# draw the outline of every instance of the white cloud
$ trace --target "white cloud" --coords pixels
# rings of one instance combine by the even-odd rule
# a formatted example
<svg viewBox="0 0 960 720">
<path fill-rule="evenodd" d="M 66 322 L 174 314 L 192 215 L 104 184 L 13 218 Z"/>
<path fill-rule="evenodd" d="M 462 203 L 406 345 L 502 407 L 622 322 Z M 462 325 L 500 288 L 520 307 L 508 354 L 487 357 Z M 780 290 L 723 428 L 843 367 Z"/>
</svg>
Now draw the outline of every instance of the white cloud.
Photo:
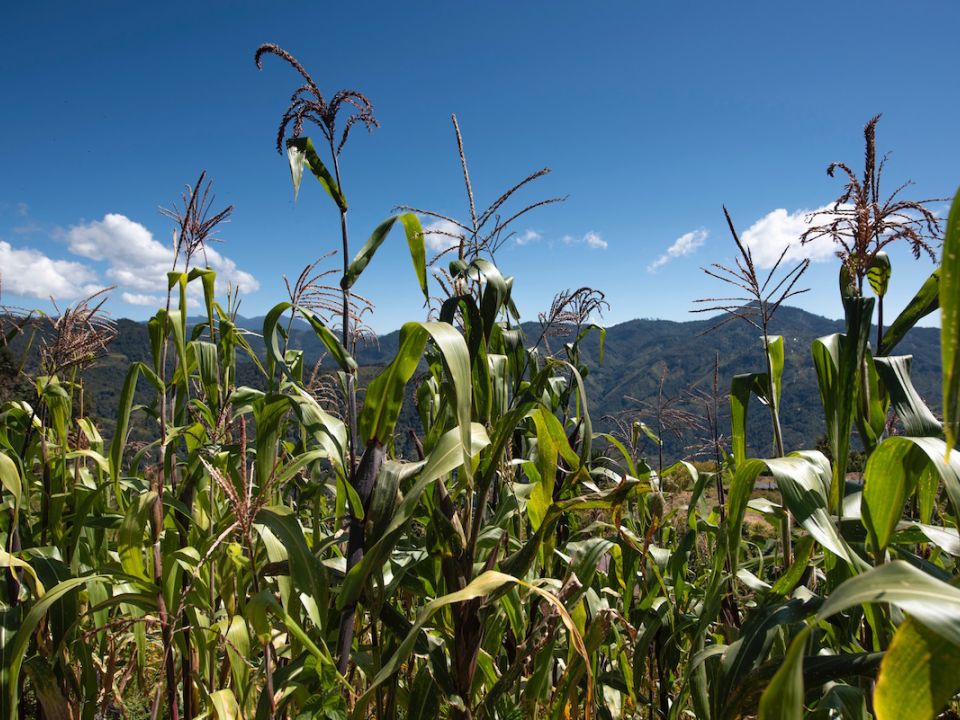
<svg viewBox="0 0 960 720">
<path fill-rule="evenodd" d="M 39 251 L 27 248 L 20 249 L 14 248 L 7 242 L 0 240 L 0 281 L 3 291 L 19 296 L 45 299 L 49 297 L 65 300 L 74 299 L 101 289 L 96 285 L 97 275 L 92 268 L 77 262 L 51 259 Z"/>
<path fill-rule="evenodd" d="M 599 233 L 593 231 L 589 231 L 584 235 L 583 240 L 587 245 L 588 247 L 596 249 L 605 249 L 608 247 L 608 243 L 601 237 Z"/>
<path fill-rule="evenodd" d="M 591 230 L 580 237 L 576 237 L 571 235 L 566 235 L 561 239 L 565 244 L 570 245 L 583 244 L 592 249 L 607 249 L 608 245 L 607 241 L 603 239 L 599 233 Z"/>
<path fill-rule="evenodd" d="M 152 305 L 156 304 L 157 296 L 148 294 L 166 288 L 166 273 L 172 269 L 174 254 L 173 248 L 156 241 L 148 229 L 123 215 L 110 213 L 101 220 L 71 227 L 66 234 L 70 252 L 83 257 L 107 263 L 106 277 L 122 289 L 121 298 L 127 303 Z M 231 284 L 242 292 L 253 292 L 259 288 L 259 283 L 253 275 L 238 268 L 235 262 L 223 256 L 212 247 L 207 247 L 206 260 L 217 273 L 217 293 L 224 292 L 227 284 Z M 200 288 L 191 287 L 191 293 L 201 293 Z"/>
<path fill-rule="evenodd" d="M 706 229 L 701 228 L 682 235 L 659 257 L 647 267 L 647 271 L 651 273 L 655 272 L 674 258 L 690 255 L 703 245 L 709 234 Z"/>
<path fill-rule="evenodd" d="M 163 297 L 139 293 L 121 292 L 121 297 L 124 302 L 133 305 L 147 306 L 152 307 L 158 307 L 163 305 L 165 301 Z"/>
<path fill-rule="evenodd" d="M 825 237 L 818 238 L 804 245 L 800 243 L 800 236 L 812 226 L 806 220 L 811 213 L 828 212 L 833 210 L 833 204 L 813 210 L 797 210 L 791 213 L 782 208 L 775 209 L 757 221 L 742 233 L 741 240 L 750 249 L 757 267 L 770 268 L 776 263 L 784 249 L 790 245 L 783 260 L 788 261 L 807 259 L 814 261 L 822 261 L 833 257 L 836 250 L 835 244 L 831 238 Z M 815 219 L 816 224 L 823 224 L 830 221 L 830 215 L 822 215 Z"/>
<path fill-rule="evenodd" d="M 542 237 L 542 235 L 534 230 L 529 229 L 515 237 L 515 244 L 520 246 L 539 241 Z"/>
<path fill-rule="evenodd" d="M 428 249 L 434 252 L 441 252 L 450 248 L 457 246 L 464 235 L 464 230 L 454 223 L 447 220 L 436 220 L 423 227 L 425 243 Z"/>
</svg>

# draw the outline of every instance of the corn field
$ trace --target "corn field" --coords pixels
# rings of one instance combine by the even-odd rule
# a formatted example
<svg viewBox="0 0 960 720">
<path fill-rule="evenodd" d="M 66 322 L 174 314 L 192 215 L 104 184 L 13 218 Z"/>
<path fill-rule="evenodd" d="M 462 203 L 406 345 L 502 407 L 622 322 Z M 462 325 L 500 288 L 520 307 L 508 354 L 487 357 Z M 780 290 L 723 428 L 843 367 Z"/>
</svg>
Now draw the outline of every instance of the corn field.
<svg viewBox="0 0 960 720">
<path fill-rule="evenodd" d="M 707 268 L 744 297 L 707 299 L 702 307 L 757 328 L 757 372 L 726 379 L 731 427 L 713 427 L 714 463 L 662 462 L 638 454 L 638 432 L 660 441 L 655 428 L 636 424 L 619 434 L 594 431 L 586 383 L 585 345 L 603 350 L 604 329 L 593 323 L 604 295 L 587 288 L 561 295 L 544 319 L 544 338 L 525 338 L 512 296 L 514 280 L 497 269 L 495 254 L 513 220 L 558 198 L 509 207 L 544 171 L 531 174 L 481 211 L 476 205 L 459 126 L 456 132 L 469 210 L 449 255 L 428 263 L 422 219 L 439 214 L 407 206 L 375 228 L 357 251 L 347 229 L 349 179 L 340 154 L 356 126 L 377 127 L 369 99 L 350 89 L 327 98 L 293 56 L 268 44 L 255 57 L 287 62 L 301 79 L 276 135 L 302 202 L 333 202 L 339 214 L 340 267 L 332 276 L 309 266 L 263 321 L 261 354 L 236 322 L 237 298 L 219 298 L 202 250 L 231 209 L 216 210 L 204 175 L 168 213 L 177 233 L 177 258 L 168 275 L 165 306 L 148 320 L 149 358 L 127 369 L 114 431 L 108 438 L 84 412 L 84 371 L 108 347 L 113 330 L 96 295 L 43 324 L 35 315 L 4 314 L 4 343 L 29 335 L 42 361 L 25 398 L 0 406 L 0 679 L 0 717 L 91 720 L 103 718 L 473 719 L 956 718 L 960 685 L 960 453 L 952 452 L 960 427 L 960 194 L 955 198 L 940 243 L 940 220 L 922 204 L 878 198 L 878 168 L 870 160 L 877 119 L 866 126 L 867 161 L 862 178 L 845 165 L 832 166 L 847 182 L 834 215 L 812 230 L 836 239 L 845 330 L 812 345 L 829 451 L 784 447 L 779 431 L 779 392 L 786 374 L 783 340 L 766 329 L 779 304 L 798 292 L 804 264 L 759 276 L 729 214 L 735 264 Z M 397 284 L 423 296 L 425 318 L 404 324 L 394 359 L 367 378 L 353 357 L 364 336 L 363 272 L 386 242 L 405 242 L 412 262 Z M 940 310 L 943 369 L 942 420 L 929 409 L 910 381 L 910 357 L 894 353 L 916 322 Z M 936 268 L 908 306 L 884 327 L 882 303 L 893 274 L 884 247 L 895 240 L 937 257 Z M 327 351 L 327 364 L 316 371 L 288 341 L 292 322 L 309 324 Z M 775 442 L 767 457 L 748 457 L 747 413 L 768 413 Z M 858 442 L 868 455 L 861 485 L 847 480 L 847 459 Z M 200 286 L 204 321 L 187 323 L 191 286 Z M 671 503 L 668 475 L 690 488 L 688 503 Z M 239 364 L 255 368 L 257 383 L 239 383 Z M 758 482 L 776 489 L 775 500 L 755 495 Z M 132 427 L 144 428 L 149 440 L 131 440 Z M 565 342 L 544 342 L 559 327 Z M 406 406 L 416 422 L 400 423 Z"/>
</svg>

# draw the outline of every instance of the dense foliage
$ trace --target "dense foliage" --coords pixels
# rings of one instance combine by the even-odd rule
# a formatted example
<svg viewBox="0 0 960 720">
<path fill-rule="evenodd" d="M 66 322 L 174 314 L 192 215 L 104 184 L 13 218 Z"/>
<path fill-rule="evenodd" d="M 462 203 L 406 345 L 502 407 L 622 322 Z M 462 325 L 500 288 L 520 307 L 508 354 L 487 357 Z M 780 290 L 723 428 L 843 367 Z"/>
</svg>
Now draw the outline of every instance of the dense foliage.
<svg viewBox="0 0 960 720">
<path fill-rule="evenodd" d="M 960 194 L 953 204 L 941 263 L 909 307 L 881 334 L 882 355 L 869 344 L 875 298 L 885 294 L 891 268 L 873 250 L 857 283 L 840 281 L 846 326 L 814 341 L 811 347 L 827 433 L 823 451 L 785 447 L 773 457 L 748 457 L 751 397 L 768 407 L 775 428 L 791 361 L 782 336 L 763 333 L 753 371 L 732 378 L 728 451 L 716 394 L 704 404 L 715 463 L 664 465 L 639 453 L 641 435 L 659 444 L 655 423 L 627 423 L 623 433 L 595 432 L 583 345 L 605 334 L 589 320 L 598 303 L 563 302 L 563 338 L 544 345 L 525 336 L 511 298 L 513 283 L 493 262 L 498 232 L 484 235 L 460 144 L 471 214 L 433 298 L 419 217 L 409 212 L 385 220 L 356 255 L 350 255 L 340 154 L 354 122 L 374 127 L 371 105 L 361 94 L 343 90 L 328 102 L 294 58 L 266 45 L 305 78 L 279 128 L 297 188 L 303 176 L 314 176 L 340 212 L 344 266 L 339 281 L 311 304 L 308 278 L 262 320 L 263 360 L 236 321 L 236 303 L 215 298 L 213 270 L 192 266 L 213 227 L 199 182 L 176 215 L 180 253 L 168 277 L 168 302 L 147 324 L 148 348 L 127 368 L 109 443 L 85 413 L 84 377 L 114 332 L 93 301 L 66 312 L 45 335 L 30 400 L 0 406 L 1 717 L 336 718 L 664 718 L 935 717 L 960 689 L 960 591 L 957 587 L 960 456 L 953 452 L 960 405 L 960 291 Z M 411 281 L 432 308 L 430 319 L 404 324 L 391 359 L 373 378 L 361 375 L 355 358 L 359 312 L 353 288 L 393 230 L 402 230 L 412 259 Z M 910 357 L 892 354 L 917 320 L 942 306 L 943 424 L 926 406 L 910 380 Z M 289 341 L 294 315 L 305 322 L 336 366 L 333 375 L 315 376 Z M 393 452 L 406 395 L 415 401 L 411 459 Z M 863 486 L 848 484 L 845 470 L 855 430 L 867 452 Z M 188 287 L 200 286 L 205 321 L 187 325 Z M 328 163 L 300 132 L 305 121 L 319 124 Z M 9 341 L 29 325 L 20 319 L 4 330 Z M 496 212 L 533 174 L 491 206 Z M 338 107 L 357 112 L 337 127 Z M 691 489 L 679 504 L 671 489 L 685 486 Z M 135 423 L 146 437 L 131 440 Z"/>
</svg>

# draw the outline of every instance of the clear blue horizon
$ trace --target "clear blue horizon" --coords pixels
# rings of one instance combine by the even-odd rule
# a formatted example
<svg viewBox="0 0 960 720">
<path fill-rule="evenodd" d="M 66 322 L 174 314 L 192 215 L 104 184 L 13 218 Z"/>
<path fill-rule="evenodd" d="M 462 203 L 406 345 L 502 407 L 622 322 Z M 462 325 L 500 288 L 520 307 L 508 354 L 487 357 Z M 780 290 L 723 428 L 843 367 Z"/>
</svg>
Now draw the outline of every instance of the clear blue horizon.
<svg viewBox="0 0 960 720">
<path fill-rule="evenodd" d="M 604 320 L 611 325 L 635 318 L 690 319 L 695 298 L 726 293 L 699 268 L 734 258 L 721 207 L 725 203 L 759 259 L 772 257 L 802 230 L 804 212 L 825 206 L 840 194 L 842 182 L 824 173 L 831 160 L 862 165 L 864 122 L 879 112 L 878 148 L 890 153 L 884 181 L 889 191 L 910 178 L 909 198 L 951 197 L 960 182 L 960 150 L 956 142 L 956 28 L 960 6 L 946 0 L 903 3 L 713 4 L 540 3 L 287 5 L 283 14 L 251 3 L 77 4 L 48 2 L 4 8 L 0 39 L 4 100 L 0 108 L 0 304 L 49 309 L 49 294 L 64 306 L 97 286 L 116 285 L 109 307 L 114 316 L 141 319 L 153 314 L 173 228 L 159 212 L 205 169 L 214 182 L 218 205 L 236 205 L 212 257 L 221 277 L 241 286 L 243 315 L 259 316 L 285 297 L 282 275 L 295 278 L 304 265 L 339 246 L 336 208 L 308 177 L 295 204 L 285 159 L 274 148 L 277 124 L 300 77 L 274 56 L 258 72 L 252 58 L 259 43 L 276 42 L 299 58 L 328 97 L 341 87 L 362 90 L 372 101 L 381 127 L 370 135 L 357 127 L 342 156 L 354 253 L 397 204 L 421 207 L 462 218 L 468 213 L 449 114 L 458 114 L 478 205 L 484 206 L 531 171 L 550 166 L 552 172 L 522 192 L 513 208 L 556 194 L 568 199 L 526 215 L 496 259 L 504 273 L 516 276 L 515 298 L 525 320 L 534 320 L 559 290 L 587 285 L 604 290 L 611 307 Z M 382 248 L 355 288 L 377 305 L 370 326 L 382 334 L 424 314 L 404 242 L 399 232 Z M 815 260 L 802 283 L 812 290 L 790 303 L 826 317 L 838 317 L 837 262 L 827 246 L 793 247 Z M 897 247 L 886 315 L 898 313 L 933 267 Z"/>
</svg>

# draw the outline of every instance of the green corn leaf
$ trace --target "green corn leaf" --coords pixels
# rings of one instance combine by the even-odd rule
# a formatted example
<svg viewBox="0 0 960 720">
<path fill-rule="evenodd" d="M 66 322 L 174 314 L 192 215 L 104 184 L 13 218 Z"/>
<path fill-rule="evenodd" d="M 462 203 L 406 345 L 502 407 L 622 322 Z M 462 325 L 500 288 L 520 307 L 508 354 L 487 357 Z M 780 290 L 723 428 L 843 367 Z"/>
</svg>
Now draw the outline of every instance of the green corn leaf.
<svg viewBox="0 0 960 720">
<path fill-rule="evenodd" d="M 580 428 L 579 433 L 579 440 L 578 457 L 582 466 L 588 466 L 591 456 L 593 435 L 592 424 L 588 408 L 588 399 L 584 383 L 580 372 L 573 364 L 563 360 L 552 361 L 561 364 L 569 370 L 577 386 L 577 404 Z"/>
<path fill-rule="evenodd" d="M 200 378 L 208 403 L 214 407 L 218 406 L 220 395 L 218 349 L 217 345 L 208 341 L 193 340 L 188 345 L 188 354 L 195 359 Z"/>
<path fill-rule="evenodd" d="M 862 509 L 862 521 L 867 530 L 875 552 L 880 553 L 886 549 L 901 517 L 905 503 L 915 490 L 919 479 L 931 468 L 938 474 L 956 513 L 960 507 L 960 458 L 952 456 L 947 461 L 945 443 L 938 438 L 893 436 L 884 440 L 869 457 L 865 470 Z"/>
<path fill-rule="evenodd" d="M 496 318 L 509 294 L 507 283 L 497 267 L 489 261 L 483 258 L 476 258 L 462 271 L 464 276 L 478 281 L 482 278 L 486 281 L 481 298 L 480 313 L 483 323 L 483 330 L 484 336 L 488 341 L 496 323 Z"/>
<path fill-rule="evenodd" d="M 729 398 L 731 421 L 731 445 L 735 463 L 738 468 L 746 459 L 746 424 L 750 397 L 756 386 L 767 384 L 767 375 L 758 373 L 738 374 L 732 378 Z"/>
<path fill-rule="evenodd" d="M 956 672 L 960 664 L 960 648 L 911 617 L 906 619 L 897 630 L 881 664 L 873 699 L 874 709 L 878 720 L 927 720 L 938 715 L 952 696 L 960 689 L 960 675 Z"/>
<path fill-rule="evenodd" d="M 412 212 L 392 216 L 376 227 L 366 243 L 353 259 L 349 265 L 341 283 L 344 288 L 351 288 L 372 259 L 378 248 L 383 244 L 391 230 L 398 220 L 404 229 L 414 268 L 420 287 L 425 299 L 429 298 L 426 275 L 425 250 L 424 234 L 419 219 Z"/>
<path fill-rule="evenodd" d="M 459 428 L 454 428 L 442 436 L 425 461 L 408 465 L 399 473 L 398 484 L 407 478 L 416 476 L 416 482 L 404 495 L 382 533 L 365 553 L 363 558 L 345 577 L 337 603 L 339 609 L 356 601 L 367 579 L 382 566 L 400 538 L 407 524 L 413 517 L 423 494 L 430 484 L 463 465 L 464 459 Z M 472 429 L 471 451 L 477 455 L 490 441 L 482 425 L 473 422 Z"/>
<path fill-rule="evenodd" d="M 785 359 L 784 356 L 784 342 L 782 336 L 768 336 L 765 350 L 769 358 L 772 370 L 772 377 L 769 381 L 773 391 L 773 397 L 768 399 L 775 407 L 779 409 L 782 385 L 782 379 Z"/>
<path fill-rule="evenodd" d="M 249 681 L 250 669 L 246 659 L 250 656 L 251 640 L 247 625 L 243 617 L 235 614 L 230 620 L 223 634 L 227 642 L 226 645 L 227 655 L 235 688 L 240 692 L 240 703 L 245 705 L 251 686 Z"/>
<path fill-rule="evenodd" d="M 294 187 L 295 199 L 298 195 L 305 166 L 308 166 L 321 185 L 343 213 L 347 210 L 347 204 L 336 181 L 327 169 L 319 157 L 309 137 L 300 137 L 287 139 L 287 155 Z"/>
<path fill-rule="evenodd" d="M 888 389 L 880 380 L 879 365 L 884 358 L 875 359 L 868 347 L 861 367 L 862 381 L 858 387 L 857 400 L 857 411 L 855 415 L 856 428 L 867 453 L 871 452 L 885 433 L 890 400 Z"/>
<path fill-rule="evenodd" d="M 14 502 L 12 523 L 14 529 L 18 521 L 22 492 L 22 486 L 19 469 L 16 463 L 4 453 L 0 452 L 0 485 L 13 495 Z"/>
<path fill-rule="evenodd" d="M 894 411 L 903 424 L 905 435 L 921 437 L 925 436 L 941 437 L 943 433 L 941 425 L 922 399 L 912 383 L 910 372 L 912 356 L 887 356 L 874 359 L 877 371 L 889 394 Z"/>
<path fill-rule="evenodd" d="M 537 467 L 539 478 L 528 500 L 527 507 L 533 529 L 538 529 L 553 501 L 558 468 L 558 458 L 562 456 L 572 470 L 579 466 L 579 458 L 570 447 L 562 426 L 557 418 L 541 408 L 532 414 L 537 434 Z"/>
<path fill-rule="evenodd" d="M 233 691 L 229 688 L 212 692 L 209 697 L 209 701 L 213 709 L 216 720 L 241 720 L 242 714 Z"/>
<path fill-rule="evenodd" d="M 18 704 L 19 674 L 25 655 L 39 623 L 54 604 L 69 594 L 76 591 L 85 584 L 103 579 L 103 575 L 68 579 L 49 589 L 42 598 L 35 602 L 24 617 L 11 642 L 9 650 L 4 646 L 3 666 L 0 670 L 4 681 L 0 686 L 0 718 L 7 720 L 17 720 Z"/>
<path fill-rule="evenodd" d="M 188 277 L 188 282 L 192 281 L 197 278 L 201 278 L 204 300 L 211 336 L 213 336 L 214 322 L 215 286 L 216 272 L 208 267 L 206 268 L 194 268 L 190 270 Z"/>
<path fill-rule="evenodd" d="M 718 717 L 731 717 L 733 708 L 725 708 L 728 699 L 737 702 L 738 691 L 744 687 L 747 676 L 758 668 L 764 660 L 771 644 L 784 626 L 794 625 L 805 620 L 815 611 L 816 602 L 793 599 L 773 606 L 758 608 L 745 623 L 740 637 L 725 649 L 720 663 L 720 682 L 714 685 L 714 703 L 718 709 L 722 708 L 726 711 L 717 713 Z"/>
<path fill-rule="evenodd" d="M 265 397 L 263 401 L 254 405 L 254 416 L 256 427 L 257 450 L 254 465 L 255 473 L 254 477 L 256 485 L 260 488 L 265 488 L 270 482 L 271 476 L 277 469 L 277 462 L 279 441 L 284 430 L 284 421 L 290 406 L 287 396 L 276 394 L 270 394 Z"/>
<path fill-rule="evenodd" d="M 157 500 L 157 493 L 153 491 L 148 491 L 141 494 L 136 502 L 131 503 L 121 525 L 118 537 L 118 551 L 124 572 L 134 577 L 140 578 L 148 582 L 153 580 L 148 576 L 143 558 L 144 544 L 144 532 L 150 517 L 154 504 Z"/>
<path fill-rule="evenodd" d="M 799 523 L 822 545 L 855 567 L 863 567 L 864 563 L 841 537 L 828 510 L 828 492 L 830 477 L 829 463 L 820 453 L 813 451 L 795 453 L 783 458 L 763 460 L 752 459 L 745 462 L 738 468 L 731 484 L 727 501 L 727 544 L 730 554 L 731 572 L 736 572 L 745 510 L 757 478 L 765 469 L 774 476 L 786 506 L 794 515 Z"/>
<path fill-rule="evenodd" d="M 391 437 L 401 409 L 405 386 L 414 373 L 422 355 L 428 338 L 433 340 L 439 350 L 454 394 L 457 420 L 465 459 L 470 457 L 472 387 L 469 351 L 462 336 L 450 324 L 434 322 L 410 322 L 401 327 L 398 350 L 394 359 L 368 386 L 364 404 L 358 420 L 359 433 L 365 442 L 375 441 L 386 444 Z M 472 482 L 472 469 L 467 461 L 463 469 L 468 482 Z"/>
<path fill-rule="evenodd" d="M 385 444 L 391 436 L 402 406 L 405 385 L 413 375 L 421 359 L 428 337 L 421 327 L 419 323 L 407 323 L 401 328 L 397 352 L 393 360 L 368 386 L 363 407 L 358 417 L 358 427 L 361 439 L 368 443 L 375 440 Z"/>
<path fill-rule="evenodd" d="M 944 425 L 948 453 L 954 446 L 960 433 L 960 342 L 960 190 L 958 190 L 951 205 L 943 247 L 941 266 L 942 275 L 939 294 L 941 310 L 941 350 L 943 381 L 943 403 Z"/>
<path fill-rule="evenodd" d="M 902 560 L 895 560 L 853 577 L 840 584 L 825 600 L 817 614 L 818 619 L 826 619 L 835 614 L 866 603 L 889 603 L 910 614 L 929 629 L 956 646 L 960 646 L 960 590 L 927 574 Z"/>
<path fill-rule="evenodd" d="M 256 523 L 268 527 L 281 542 L 286 550 L 290 565 L 290 576 L 295 588 L 300 592 L 316 600 L 321 607 L 325 607 L 328 593 L 326 576 L 324 568 L 310 551 L 301 526 L 294 511 L 284 506 L 271 506 L 260 509 L 256 517 Z"/>
<path fill-rule="evenodd" d="M 803 720 L 804 714 L 803 708 L 804 690 L 803 665 L 803 654 L 810 629 L 805 627 L 792 641 L 782 664 L 761 696 L 759 707 L 759 720 Z"/>
<path fill-rule="evenodd" d="M 122 462 L 123 451 L 126 444 L 136 385 L 141 373 L 149 380 L 159 392 L 163 392 L 163 384 L 154 372 L 142 363 L 133 363 L 130 367 L 121 390 L 116 428 L 111 443 L 109 458 L 111 479 L 116 483 L 118 481 Z"/>
<path fill-rule="evenodd" d="M 340 340 L 323 323 L 315 314 L 308 309 L 300 306 L 295 306 L 288 302 L 283 302 L 274 306 L 268 313 L 264 319 L 263 334 L 268 360 L 268 373 L 272 376 L 275 368 L 279 365 L 285 374 L 293 379 L 292 375 L 280 346 L 280 334 L 279 321 L 282 315 L 288 310 L 293 309 L 307 320 L 322 343 L 344 372 L 354 372 L 357 368 L 357 364 Z"/>
<path fill-rule="evenodd" d="M 867 271 L 867 279 L 873 291 L 878 298 L 882 298 L 886 294 L 892 270 L 889 257 L 883 250 L 876 253 Z"/>
<path fill-rule="evenodd" d="M 538 587 L 507 574 L 491 570 L 481 574 L 461 590 L 437 598 L 424 605 L 410 631 L 395 651 L 383 665 L 357 701 L 352 717 L 356 720 L 365 717 L 365 708 L 372 698 L 377 688 L 392 677 L 413 650 L 421 629 L 439 610 L 450 605 L 488 596 L 506 585 L 518 584 L 531 591 L 548 602 L 559 615 L 571 636 L 571 643 L 575 650 L 583 659 L 587 667 L 587 689 L 585 701 L 590 704 L 592 695 L 593 681 L 589 654 L 572 618 L 561 602 L 552 594 Z"/>
<path fill-rule="evenodd" d="M 874 299 L 852 298 L 845 301 L 848 335 L 836 334 L 814 340 L 811 347 L 821 399 L 825 415 L 827 435 L 833 459 L 833 474 L 830 491 L 830 509 L 836 514 L 841 506 L 850 446 L 850 438 L 856 410 L 857 389 L 860 378 L 860 366 L 865 356 Z"/>
<path fill-rule="evenodd" d="M 941 268 L 937 266 L 905 308 L 885 331 L 882 340 L 883 352 L 889 354 L 894 348 L 916 324 L 920 320 L 938 309 L 940 305 L 939 291 L 940 287 Z"/>
</svg>

